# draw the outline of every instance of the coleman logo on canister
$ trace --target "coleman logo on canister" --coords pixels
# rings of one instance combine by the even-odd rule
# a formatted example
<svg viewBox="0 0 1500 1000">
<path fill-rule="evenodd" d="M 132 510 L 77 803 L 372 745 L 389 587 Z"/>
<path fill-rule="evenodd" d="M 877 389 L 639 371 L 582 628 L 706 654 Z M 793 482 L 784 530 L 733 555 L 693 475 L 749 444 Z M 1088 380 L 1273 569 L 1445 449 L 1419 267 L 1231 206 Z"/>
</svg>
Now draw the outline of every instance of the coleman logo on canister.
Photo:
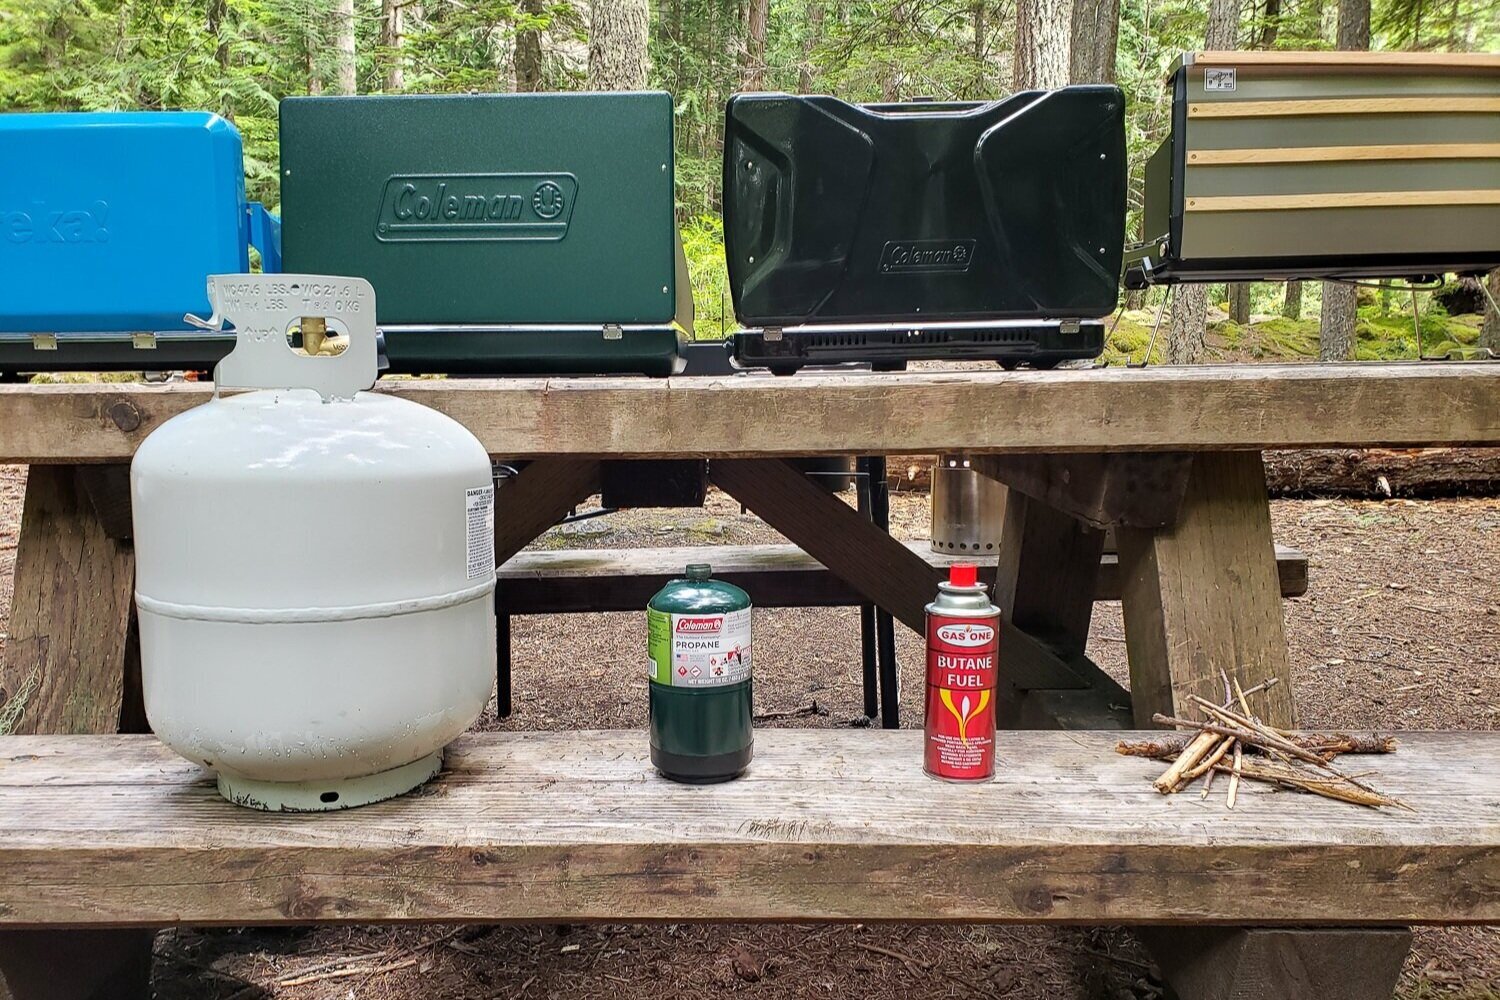
<svg viewBox="0 0 1500 1000">
<path fill-rule="evenodd" d="M 949 580 L 941 583 L 938 599 L 927 606 L 927 683 L 924 769 L 935 777 L 957 781 L 983 781 L 993 776 L 995 765 L 995 690 L 997 681 L 999 609 L 990 603 L 973 565 L 958 564 L 951 567 Z"/>
</svg>

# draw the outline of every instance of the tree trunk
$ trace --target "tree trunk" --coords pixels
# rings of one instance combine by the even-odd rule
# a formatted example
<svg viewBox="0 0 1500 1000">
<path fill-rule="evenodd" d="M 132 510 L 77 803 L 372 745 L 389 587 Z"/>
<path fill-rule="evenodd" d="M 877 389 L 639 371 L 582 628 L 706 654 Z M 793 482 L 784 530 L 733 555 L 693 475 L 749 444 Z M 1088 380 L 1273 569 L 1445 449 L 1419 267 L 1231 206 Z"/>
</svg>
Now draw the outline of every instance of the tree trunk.
<svg viewBox="0 0 1500 1000">
<path fill-rule="evenodd" d="M 216 40 L 215 58 L 221 73 L 227 71 L 229 63 L 229 36 L 224 27 L 224 23 L 227 13 L 227 0 L 209 0 L 206 11 L 207 31 Z"/>
<path fill-rule="evenodd" d="M 1067 85 L 1071 66 L 1071 0 L 1017 0 L 1017 17 L 1012 85 L 1013 91 L 1060 88 Z"/>
<path fill-rule="evenodd" d="M 649 65 L 648 49 L 649 9 L 646 0 L 594 0 L 591 7 L 587 81 L 590 89 L 603 91 L 640 90 L 646 88 Z"/>
<path fill-rule="evenodd" d="M 1119 13 L 1119 0 L 1076 0 L 1072 24 L 1070 81 L 1075 84 L 1094 83 L 1110 84 L 1116 81 L 1116 54 L 1118 43 Z"/>
<path fill-rule="evenodd" d="M 1171 323 L 1168 329 L 1167 360 L 1171 364 L 1194 363 L 1202 360 L 1206 347 L 1207 285 L 1179 285 L 1174 293 Z M 1237 46 L 1239 7 L 1238 0 L 1212 0 L 1205 36 L 1205 48 L 1209 50 L 1233 50 Z"/>
<path fill-rule="evenodd" d="M 972 98 L 983 99 L 987 96 L 985 59 L 986 25 L 986 0 L 976 0 L 971 9 L 971 58 L 973 63 L 974 83 L 974 93 L 967 95 Z"/>
<path fill-rule="evenodd" d="M 1166 360 L 1167 364 L 1188 364 L 1202 362 L 1205 352 L 1206 314 L 1208 287 L 1202 284 L 1183 284 L 1175 286 L 1172 313 L 1167 331 Z"/>
<path fill-rule="evenodd" d="M 1370 44 L 1371 28 L 1371 0 L 1339 0 L 1336 45 L 1339 50 L 1367 50 Z"/>
<path fill-rule="evenodd" d="M 1249 324 L 1251 307 L 1250 283 L 1240 282 L 1228 285 L 1228 310 L 1230 318 L 1233 322 L 1241 326 Z"/>
<path fill-rule="evenodd" d="M 403 19 L 404 11 L 398 0 L 381 0 L 381 19 L 379 43 L 383 51 L 383 58 L 387 61 L 382 88 L 387 92 L 399 92 L 404 87 L 404 70 L 402 49 L 404 30 Z"/>
<path fill-rule="evenodd" d="M 1297 320 L 1301 318 L 1303 286 L 1301 281 L 1288 281 L 1285 286 L 1285 291 L 1282 309 L 1282 315 L 1289 319 Z"/>
<path fill-rule="evenodd" d="M 1239 0 L 1212 0 L 1209 11 L 1205 40 L 1205 49 L 1217 51 L 1229 51 L 1238 48 L 1239 20 Z"/>
<path fill-rule="evenodd" d="M 1500 312 L 1496 308 L 1496 303 L 1500 303 L 1500 268 L 1490 272 L 1486 280 L 1486 286 L 1489 291 L 1489 297 L 1485 300 L 1484 319 L 1478 342 L 1481 347 L 1500 353 Z"/>
<path fill-rule="evenodd" d="M 748 91 L 764 90 L 766 65 L 765 55 L 769 0 L 749 0 L 746 30 L 746 43 L 741 70 L 742 89 Z"/>
<path fill-rule="evenodd" d="M 1261 49 L 1269 49 L 1273 47 L 1277 39 L 1279 32 L 1281 12 L 1281 0 L 1266 0 L 1260 33 L 1256 46 Z"/>
<path fill-rule="evenodd" d="M 1320 318 L 1320 360 L 1352 360 L 1354 355 L 1357 297 L 1357 288 L 1346 284 L 1324 281 Z M 1337 44 L 1340 50 L 1365 50 L 1369 48 L 1371 0 L 1339 0 L 1338 9 Z"/>
<path fill-rule="evenodd" d="M 821 0 L 807 0 L 805 9 L 806 31 L 803 42 L 801 63 L 799 67 L 798 88 L 799 93 L 811 93 L 814 83 L 814 53 L 822 41 L 822 31 L 824 12 Z"/>
<path fill-rule="evenodd" d="M 343 95 L 351 95 L 357 93 L 356 30 L 354 0 L 336 0 L 333 8 L 334 36 L 334 48 L 337 61 L 334 82 L 334 92 Z"/>
<path fill-rule="evenodd" d="M 1356 322 L 1357 290 L 1355 286 L 1338 282 L 1324 282 L 1320 321 L 1319 358 L 1323 361 L 1336 361 L 1353 360 Z"/>
<path fill-rule="evenodd" d="M 542 90 L 543 59 L 540 29 L 529 25 L 517 33 L 514 54 L 514 73 L 517 92 L 534 92 Z M 519 8 L 527 20 L 542 17 L 546 10 L 546 0 L 522 0 Z"/>
<path fill-rule="evenodd" d="M 1411 449 L 1321 449 L 1269 451 L 1264 455 L 1268 487 L 1274 495 L 1409 496 L 1493 495 L 1500 490 L 1500 448 L 1446 448 Z"/>
</svg>

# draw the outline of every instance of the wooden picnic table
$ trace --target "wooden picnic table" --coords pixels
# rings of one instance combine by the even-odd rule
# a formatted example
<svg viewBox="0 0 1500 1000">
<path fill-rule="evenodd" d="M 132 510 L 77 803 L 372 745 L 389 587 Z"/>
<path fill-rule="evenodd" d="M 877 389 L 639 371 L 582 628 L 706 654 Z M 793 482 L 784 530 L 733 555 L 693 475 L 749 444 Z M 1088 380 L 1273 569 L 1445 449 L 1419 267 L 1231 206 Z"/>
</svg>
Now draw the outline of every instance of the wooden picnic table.
<svg viewBox="0 0 1500 1000">
<path fill-rule="evenodd" d="M 866 599 L 917 630 L 942 570 L 809 481 L 784 459 L 809 455 L 966 452 L 979 470 L 1011 487 L 995 575 L 997 601 L 1006 613 L 999 708 L 1002 725 L 1119 726 L 1121 704 L 1143 728 L 1155 712 L 1184 712 L 1188 695 L 1221 696 L 1221 669 L 1247 684 L 1279 678 L 1262 703 L 1265 722 L 1287 728 L 1297 724 L 1261 451 L 1280 448 L 1500 444 L 1500 365 L 1480 363 L 1288 365 L 726 378 L 390 381 L 378 387 L 445 411 L 469 427 L 496 458 L 529 462 L 497 492 L 497 559 L 504 563 L 597 487 L 601 462 L 648 458 L 709 458 L 711 479 Z M 86 385 L 0 386 L 0 461 L 32 463 L 18 550 L 10 635 L 0 676 L 0 703 L 24 697 L 16 730 L 27 734 L 144 731 L 131 612 L 133 568 L 125 462 L 152 428 L 207 398 L 207 386 Z M 1128 694 L 1087 658 L 1085 649 L 1107 526 L 1115 529 L 1130 674 Z M 1283 944 L 1251 945 L 1255 932 L 1244 932 L 1237 951 L 1283 962 Z"/>
</svg>

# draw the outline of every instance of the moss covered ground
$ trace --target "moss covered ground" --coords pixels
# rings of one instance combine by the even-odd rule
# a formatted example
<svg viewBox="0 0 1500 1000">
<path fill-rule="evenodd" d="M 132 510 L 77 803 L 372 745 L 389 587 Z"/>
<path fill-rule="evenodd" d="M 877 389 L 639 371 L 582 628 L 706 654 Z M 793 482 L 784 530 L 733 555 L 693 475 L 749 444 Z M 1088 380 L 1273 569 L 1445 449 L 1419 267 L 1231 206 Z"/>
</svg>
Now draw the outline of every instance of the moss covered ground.
<svg viewBox="0 0 1500 1000">
<path fill-rule="evenodd" d="M 1225 361 L 1272 360 L 1289 361 L 1316 360 L 1319 347 L 1319 322 L 1315 313 L 1296 320 L 1277 315 L 1252 314 L 1251 322 L 1241 326 L 1211 306 L 1207 336 L 1208 359 Z M 1360 305 L 1356 333 L 1356 360 L 1409 360 L 1417 357 L 1415 328 L 1410 311 L 1382 311 L 1380 304 Z M 1439 307 L 1427 307 L 1421 317 L 1423 356 L 1461 355 L 1476 346 L 1481 320 L 1477 315 L 1450 316 Z M 1139 363 L 1145 355 L 1155 317 L 1155 309 L 1126 310 L 1107 339 L 1103 360 L 1110 364 Z M 1164 362 L 1165 334 L 1163 329 L 1152 352 L 1152 363 Z"/>
</svg>

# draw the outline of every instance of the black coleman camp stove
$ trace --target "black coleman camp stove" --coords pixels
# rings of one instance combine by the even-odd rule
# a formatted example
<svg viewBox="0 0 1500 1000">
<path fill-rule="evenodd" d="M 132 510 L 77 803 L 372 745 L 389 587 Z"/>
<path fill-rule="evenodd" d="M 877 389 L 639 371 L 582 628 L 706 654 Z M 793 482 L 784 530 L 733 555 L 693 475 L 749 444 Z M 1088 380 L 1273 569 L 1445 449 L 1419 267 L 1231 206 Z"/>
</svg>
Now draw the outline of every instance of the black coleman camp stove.
<svg viewBox="0 0 1500 1000">
<path fill-rule="evenodd" d="M 1021 93 L 997 102 L 853 105 L 827 96 L 749 94 L 732 97 L 727 108 L 724 178 L 726 257 L 736 316 L 745 329 L 730 344 L 737 363 L 787 373 L 807 364 L 861 361 L 886 369 L 925 359 L 981 360 L 1048 367 L 1066 359 L 1093 359 L 1103 350 L 1103 318 L 1117 307 L 1124 230 L 1126 175 L 1123 96 L 1115 86 L 1083 86 Z"/>
</svg>

